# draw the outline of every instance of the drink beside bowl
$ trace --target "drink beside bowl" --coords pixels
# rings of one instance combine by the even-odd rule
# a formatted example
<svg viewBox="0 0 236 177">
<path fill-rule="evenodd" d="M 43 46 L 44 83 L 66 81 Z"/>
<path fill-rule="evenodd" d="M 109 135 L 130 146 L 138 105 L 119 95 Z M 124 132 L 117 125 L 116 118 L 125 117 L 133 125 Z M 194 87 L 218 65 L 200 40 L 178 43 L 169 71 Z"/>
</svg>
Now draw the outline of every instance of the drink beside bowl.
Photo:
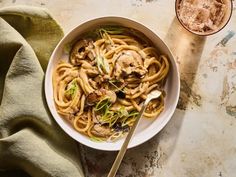
<svg viewBox="0 0 236 177">
<path fill-rule="evenodd" d="M 179 21 L 184 28 L 193 33 L 199 35 L 205 36 L 213 34 L 218 32 L 225 27 L 228 22 L 229 22 L 232 12 L 233 7 L 232 2 L 231 0 L 176 0 L 175 6 L 176 10 L 176 15 Z"/>
</svg>

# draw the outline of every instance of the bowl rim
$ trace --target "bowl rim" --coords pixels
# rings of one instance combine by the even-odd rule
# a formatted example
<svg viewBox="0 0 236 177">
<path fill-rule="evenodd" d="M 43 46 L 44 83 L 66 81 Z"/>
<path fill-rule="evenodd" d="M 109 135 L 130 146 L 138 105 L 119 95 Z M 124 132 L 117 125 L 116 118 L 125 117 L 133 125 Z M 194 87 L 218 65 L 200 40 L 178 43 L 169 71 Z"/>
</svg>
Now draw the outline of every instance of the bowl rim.
<svg viewBox="0 0 236 177">
<path fill-rule="evenodd" d="M 104 145 L 99 145 L 99 142 L 94 145 L 90 145 L 95 143 L 90 140 L 89 141 L 90 143 L 82 141 L 81 141 L 76 137 L 74 133 L 73 133 L 66 129 L 68 125 L 64 125 L 67 124 L 61 119 L 63 119 L 60 115 L 59 117 L 60 119 L 57 118 L 58 113 L 49 106 L 50 104 L 50 100 L 51 100 L 55 106 L 55 104 L 54 100 L 50 97 L 50 95 L 48 91 L 48 87 L 47 83 L 50 83 L 50 77 L 52 77 L 50 74 L 51 70 L 53 70 L 52 65 L 54 59 L 55 61 L 55 56 L 58 51 L 58 49 L 71 33 L 75 33 L 78 28 L 83 25 L 86 25 L 86 23 L 90 23 L 93 21 L 101 20 L 105 20 L 109 19 L 109 23 L 113 19 L 115 24 L 120 22 L 116 20 L 124 20 L 132 22 L 134 24 L 141 26 L 147 30 L 153 35 L 158 38 L 164 47 L 165 47 L 172 59 L 170 59 L 172 62 L 173 67 L 176 72 L 173 73 L 176 74 L 177 81 L 176 79 L 176 94 L 174 102 L 172 102 L 173 107 L 168 113 L 164 120 L 158 128 L 157 127 L 158 131 L 152 131 L 148 136 L 146 135 L 142 135 L 144 136 L 143 140 L 138 139 L 138 141 L 136 141 L 132 144 L 130 143 L 127 149 L 135 147 L 149 140 L 163 129 L 170 120 L 172 117 L 176 109 L 179 98 L 180 92 L 180 78 L 179 69 L 175 58 L 173 54 L 165 42 L 152 30 L 140 22 L 137 21 L 126 17 L 116 16 L 101 16 L 103 17 L 93 18 L 89 19 L 84 22 L 79 24 L 71 30 L 64 35 L 64 36 L 57 45 L 52 53 L 50 58 L 48 62 L 47 68 L 45 73 L 44 88 L 45 95 L 48 108 L 53 118 L 57 123 L 62 130 L 72 138 L 77 141 L 77 142 L 92 148 L 94 149 L 106 151 L 117 151 L 121 148 L 116 147 L 116 148 L 112 147 L 114 148 L 109 147 L 110 142 L 105 142 L 109 145 L 105 148 Z M 76 134 L 81 134 L 80 132 L 76 132 Z M 123 143 L 123 139 L 121 142 L 122 142 L 120 147 L 121 147 Z M 147 34 L 145 34 L 141 31 L 145 36 Z"/>
<path fill-rule="evenodd" d="M 181 25 L 182 26 L 188 31 L 193 34 L 200 36 L 209 36 L 215 34 L 219 32 L 223 29 L 225 28 L 225 27 L 229 22 L 232 16 L 233 10 L 233 2 L 232 0 L 228 0 L 230 1 L 230 13 L 228 18 L 223 26 L 217 30 L 210 32 L 206 33 L 200 32 L 198 32 L 191 30 L 185 26 L 181 20 L 180 20 L 178 12 L 178 4 L 183 0 L 175 0 L 175 10 L 176 16 Z"/>
</svg>

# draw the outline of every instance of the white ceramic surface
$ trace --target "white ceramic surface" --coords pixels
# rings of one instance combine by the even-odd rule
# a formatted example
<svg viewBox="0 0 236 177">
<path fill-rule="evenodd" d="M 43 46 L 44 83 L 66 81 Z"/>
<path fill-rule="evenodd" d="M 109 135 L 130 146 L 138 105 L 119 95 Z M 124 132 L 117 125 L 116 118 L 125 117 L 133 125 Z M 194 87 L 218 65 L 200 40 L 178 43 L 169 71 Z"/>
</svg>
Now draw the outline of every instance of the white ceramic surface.
<svg viewBox="0 0 236 177">
<path fill-rule="evenodd" d="M 95 149 L 112 151 L 119 150 L 122 145 L 124 138 L 121 139 L 115 142 L 96 142 L 92 141 L 87 137 L 79 133 L 58 114 L 53 100 L 52 73 L 59 60 L 68 60 L 68 50 L 66 50 L 67 46 L 73 41 L 78 40 L 78 36 L 83 33 L 92 28 L 96 27 L 100 25 L 109 24 L 115 24 L 135 29 L 141 32 L 147 36 L 153 43 L 158 50 L 162 53 L 167 55 L 170 61 L 171 68 L 168 77 L 166 84 L 164 88 L 167 94 L 165 101 L 165 107 L 163 112 L 156 118 L 149 119 L 143 118 L 140 122 L 132 139 L 128 147 L 131 148 L 143 143 L 151 138 L 159 132 L 168 122 L 171 118 L 175 110 L 178 101 L 180 89 L 180 81 L 178 69 L 175 61 L 170 51 L 163 41 L 153 32 L 141 24 L 132 20 L 126 18 L 120 17 L 103 17 L 101 18 L 93 19 L 86 22 L 80 25 L 75 28 L 64 37 L 59 43 L 52 54 L 47 68 L 45 79 L 45 91 L 47 103 L 52 115 L 60 127 L 69 135 L 74 139 L 83 144 L 90 147 Z"/>
</svg>

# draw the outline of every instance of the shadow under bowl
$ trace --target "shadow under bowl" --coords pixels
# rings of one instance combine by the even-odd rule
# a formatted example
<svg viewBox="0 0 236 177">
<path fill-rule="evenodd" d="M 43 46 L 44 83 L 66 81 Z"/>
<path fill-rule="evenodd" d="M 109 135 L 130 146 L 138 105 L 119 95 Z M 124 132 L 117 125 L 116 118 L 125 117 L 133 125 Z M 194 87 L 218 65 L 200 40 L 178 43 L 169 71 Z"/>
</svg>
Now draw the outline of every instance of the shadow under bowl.
<svg viewBox="0 0 236 177">
<path fill-rule="evenodd" d="M 89 31 L 102 25 L 117 25 L 137 30 L 143 34 L 153 43 L 154 47 L 158 49 L 161 54 L 164 54 L 168 57 L 170 65 L 170 71 L 168 75 L 164 89 L 166 93 L 165 101 L 165 105 L 164 109 L 160 115 L 156 118 L 146 119 L 148 118 L 142 118 L 134 134 L 132 139 L 129 144 L 128 148 L 131 148 L 145 142 L 151 138 L 159 132 L 168 122 L 171 118 L 176 108 L 179 96 L 180 88 L 180 79 L 178 70 L 177 65 L 173 56 L 171 52 L 165 43 L 153 32 L 142 24 L 130 19 L 121 17 L 113 17 L 104 17 L 90 20 L 76 27 L 63 38 L 56 47 L 50 58 L 47 69 L 45 79 L 45 90 L 46 100 L 50 111 L 52 115 L 60 127 L 70 136 L 77 141 L 85 145 L 95 149 L 110 151 L 115 151 L 120 149 L 124 141 L 124 138 L 118 140 L 114 142 L 94 142 L 88 137 L 76 131 L 62 116 L 58 114 L 56 108 L 53 95 L 52 74 L 59 61 L 64 60 L 68 62 L 69 54 L 65 50 L 68 45 L 78 40 L 81 35 Z"/>
</svg>

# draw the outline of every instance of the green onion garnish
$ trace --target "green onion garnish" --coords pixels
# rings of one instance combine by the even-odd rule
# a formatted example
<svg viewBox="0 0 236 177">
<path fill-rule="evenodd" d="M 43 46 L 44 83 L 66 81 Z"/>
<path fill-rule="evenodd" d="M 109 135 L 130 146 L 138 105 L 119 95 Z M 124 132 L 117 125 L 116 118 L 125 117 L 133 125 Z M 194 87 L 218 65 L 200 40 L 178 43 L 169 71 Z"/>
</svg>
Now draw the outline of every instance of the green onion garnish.
<svg viewBox="0 0 236 177">
<path fill-rule="evenodd" d="M 78 90 L 78 85 L 76 79 L 73 80 L 68 84 L 67 89 L 65 92 L 65 95 L 69 97 L 74 98 L 74 97 Z"/>
<path fill-rule="evenodd" d="M 100 142 L 104 141 L 100 138 L 93 136 L 89 138 L 91 139 L 90 140 L 94 141 L 95 142 Z"/>
<path fill-rule="evenodd" d="M 106 97 L 105 98 L 101 100 L 97 103 L 95 107 L 95 111 L 100 111 L 104 109 L 106 110 L 108 106 L 109 108 L 110 104 L 110 99 Z"/>
<path fill-rule="evenodd" d="M 99 56 L 96 57 L 97 66 L 100 73 L 104 73 L 108 74 L 110 71 L 110 67 L 108 62 L 106 58 L 99 55 Z"/>
</svg>

